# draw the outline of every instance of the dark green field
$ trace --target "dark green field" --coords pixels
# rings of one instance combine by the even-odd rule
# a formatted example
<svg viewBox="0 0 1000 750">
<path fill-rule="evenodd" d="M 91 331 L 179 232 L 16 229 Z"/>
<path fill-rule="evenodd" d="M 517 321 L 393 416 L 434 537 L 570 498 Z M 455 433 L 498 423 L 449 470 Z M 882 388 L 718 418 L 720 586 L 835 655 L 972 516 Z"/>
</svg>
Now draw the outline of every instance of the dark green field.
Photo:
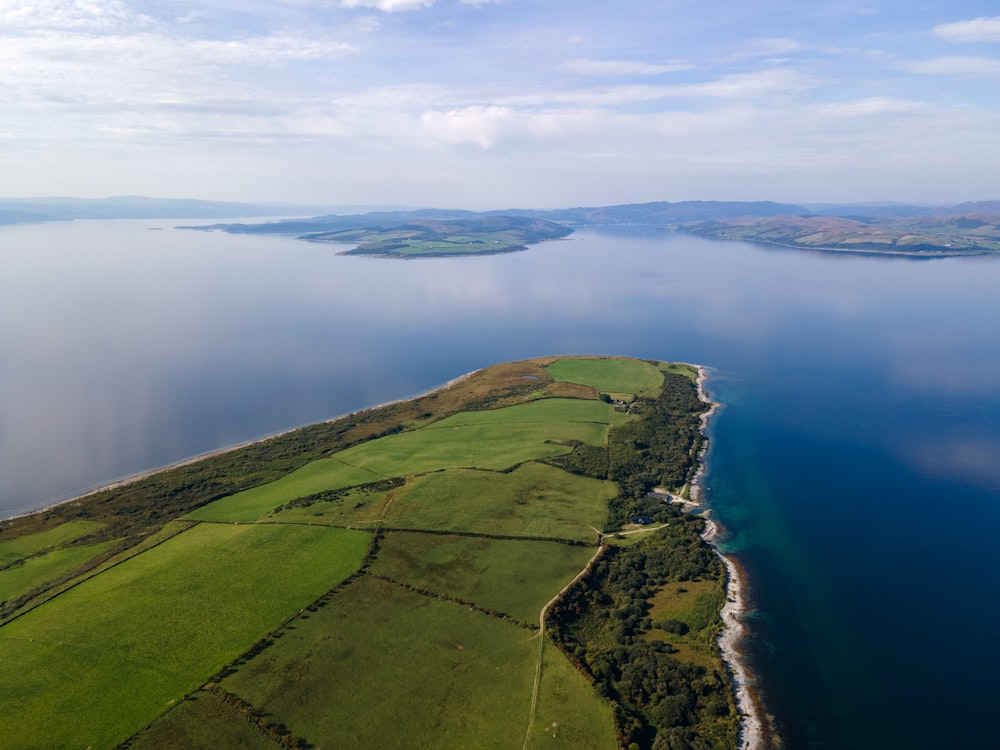
<svg viewBox="0 0 1000 750">
<path fill-rule="evenodd" d="M 604 552 L 601 537 L 633 512 L 653 513 L 668 526 L 647 536 L 669 539 L 679 511 L 645 495 L 667 475 L 676 490 L 690 478 L 701 438 L 697 428 L 698 402 L 691 368 L 611 358 L 562 358 L 491 367 L 434 394 L 316 426 L 22 519 L 0 523 L 0 595 L 6 599 L 0 624 L 0 736 L 13 748 L 62 748 L 371 747 L 613 748 L 625 736 L 621 714 L 554 632 L 562 632 L 567 609 L 556 603 L 562 590 Z M 673 600 L 666 579 L 646 590 L 649 621 L 688 618 L 694 631 L 678 644 L 677 656 L 701 670 L 721 668 L 711 642 L 720 578 L 702 566 L 693 596 Z M 670 438 L 643 443 L 641 428 L 651 418 L 670 426 Z M 561 624 L 540 626 L 543 609 L 556 604 Z M 680 580 L 691 580 L 686 550 L 673 569 Z M 727 723 L 716 717 L 705 737 L 722 737 Z M 617 479 L 630 465 L 629 484 Z"/>
</svg>

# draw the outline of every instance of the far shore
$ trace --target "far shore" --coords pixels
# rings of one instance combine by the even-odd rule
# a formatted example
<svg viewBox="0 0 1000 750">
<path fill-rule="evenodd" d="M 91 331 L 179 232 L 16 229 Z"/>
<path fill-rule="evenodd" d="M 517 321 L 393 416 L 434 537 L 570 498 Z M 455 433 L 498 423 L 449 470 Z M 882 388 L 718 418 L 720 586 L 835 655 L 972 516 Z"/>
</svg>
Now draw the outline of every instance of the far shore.
<svg viewBox="0 0 1000 750">
<path fill-rule="evenodd" d="M 723 629 L 717 641 L 723 660 L 729 670 L 733 684 L 737 709 L 742 717 L 737 743 L 739 750 L 764 750 L 767 732 L 758 698 L 753 690 L 751 677 L 740 645 L 747 629 L 742 619 L 747 610 L 746 591 L 746 579 L 736 561 L 721 552 L 718 541 L 722 531 L 718 523 L 712 519 L 710 509 L 703 514 L 706 523 L 702 538 L 711 545 L 726 567 L 726 601 L 720 613 L 723 623 Z M 700 453 L 698 469 L 689 491 L 689 499 L 676 499 L 690 509 L 703 507 L 703 482 L 706 471 L 706 457 L 708 450 L 707 428 L 709 420 L 721 405 L 710 400 L 704 386 L 709 374 L 704 366 L 697 366 L 698 373 L 697 382 L 700 400 L 711 405 L 701 418 L 701 427 L 705 440 Z"/>
</svg>

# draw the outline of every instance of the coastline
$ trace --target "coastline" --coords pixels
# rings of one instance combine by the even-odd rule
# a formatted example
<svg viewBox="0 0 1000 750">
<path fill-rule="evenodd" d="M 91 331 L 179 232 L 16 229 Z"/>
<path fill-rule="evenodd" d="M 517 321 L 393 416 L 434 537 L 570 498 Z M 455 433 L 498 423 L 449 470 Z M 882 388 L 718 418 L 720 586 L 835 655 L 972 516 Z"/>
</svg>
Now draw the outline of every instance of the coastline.
<svg viewBox="0 0 1000 750">
<path fill-rule="evenodd" d="M 104 491 L 116 489 L 171 470 L 182 467 L 283 436 L 310 425 L 304 424 L 251 440 L 227 446 L 183 459 L 121 478 L 69 498 L 50 503 L 40 508 L 0 518 L 0 524 L 13 520 L 45 512 L 57 507 L 79 501 Z M 329 423 L 350 415 L 370 411 L 428 395 L 448 388 L 463 380 L 470 378 L 483 368 L 479 368 L 456 377 L 439 386 L 418 394 L 384 402 L 352 412 L 348 412 L 322 420 L 317 423 Z"/>
<path fill-rule="evenodd" d="M 723 626 L 717 640 L 722 659 L 728 670 L 732 681 L 736 706 L 741 718 L 737 741 L 738 750 L 765 750 L 766 727 L 760 705 L 751 687 L 751 677 L 739 644 L 747 631 L 742 619 L 747 609 L 745 575 L 736 562 L 721 552 L 718 544 L 721 528 L 711 516 L 711 509 L 704 513 L 705 527 L 702 537 L 713 549 L 726 567 L 726 601 L 720 613 Z M 701 417 L 701 430 L 705 439 L 698 457 L 698 468 L 690 486 L 689 499 L 685 504 L 691 507 L 705 507 L 702 501 L 703 489 L 702 483 L 707 469 L 706 457 L 708 450 L 707 426 L 711 417 L 722 405 L 709 399 L 704 386 L 709 377 L 706 368 L 698 365 L 697 385 L 699 398 L 711 406 Z"/>
</svg>

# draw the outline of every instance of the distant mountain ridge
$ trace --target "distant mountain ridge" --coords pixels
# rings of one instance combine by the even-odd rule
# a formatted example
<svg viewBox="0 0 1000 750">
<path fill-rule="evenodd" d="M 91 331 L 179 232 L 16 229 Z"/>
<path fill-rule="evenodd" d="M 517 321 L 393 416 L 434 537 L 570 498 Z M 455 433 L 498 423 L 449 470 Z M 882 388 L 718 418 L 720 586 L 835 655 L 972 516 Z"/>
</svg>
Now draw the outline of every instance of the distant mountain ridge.
<svg viewBox="0 0 1000 750">
<path fill-rule="evenodd" d="M 475 231 L 482 232 L 488 219 L 498 217 L 542 220 L 570 227 L 625 225 L 650 226 L 695 234 L 715 239 L 734 239 L 807 249 L 931 256 L 1000 253 L 1000 200 L 980 201 L 937 207 L 884 203 L 805 206 L 767 201 L 706 201 L 656 202 L 543 210 L 519 209 L 480 211 L 453 209 L 416 209 L 337 213 L 328 209 L 309 217 L 315 207 L 276 203 L 237 203 L 180 199 L 158 199 L 131 196 L 100 199 L 58 198 L 30 199 L 0 199 L 0 224 L 81 219 L 138 219 L 229 218 L 302 215 L 307 217 L 256 223 L 222 223 L 182 228 L 219 230 L 232 233 L 305 235 L 312 237 L 365 229 L 369 241 L 421 222 L 473 222 L 483 225 Z M 513 246 L 537 240 L 509 238 L 489 240 Z M 444 235 L 435 235 L 435 241 L 455 243 Z"/>
</svg>

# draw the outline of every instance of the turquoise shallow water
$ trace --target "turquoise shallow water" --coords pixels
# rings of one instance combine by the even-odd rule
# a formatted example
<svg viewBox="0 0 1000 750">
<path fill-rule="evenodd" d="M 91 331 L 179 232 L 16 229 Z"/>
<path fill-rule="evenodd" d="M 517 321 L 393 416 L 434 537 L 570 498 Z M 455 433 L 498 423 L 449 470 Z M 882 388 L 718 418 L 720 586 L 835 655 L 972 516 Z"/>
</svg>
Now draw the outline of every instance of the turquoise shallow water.
<svg viewBox="0 0 1000 750">
<path fill-rule="evenodd" d="M 178 231 L 149 232 L 145 222 L 84 222 L 0 229 L 0 515 L 22 512 L 145 468 L 429 389 L 467 371 L 499 361 L 558 353 L 607 353 L 703 363 L 710 368 L 709 392 L 726 405 L 712 422 L 707 496 L 728 533 L 727 543 L 749 573 L 753 603 L 749 658 L 788 748 L 887 748 L 992 747 L 996 737 L 989 724 L 999 663 L 991 642 L 999 613 L 994 550 L 1000 520 L 1000 260 L 975 258 L 928 261 L 826 255 L 699 239 L 642 228 L 587 231 L 513 255 L 403 262 L 336 256 L 330 248 L 283 238 L 252 238 Z"/>
</svg>

